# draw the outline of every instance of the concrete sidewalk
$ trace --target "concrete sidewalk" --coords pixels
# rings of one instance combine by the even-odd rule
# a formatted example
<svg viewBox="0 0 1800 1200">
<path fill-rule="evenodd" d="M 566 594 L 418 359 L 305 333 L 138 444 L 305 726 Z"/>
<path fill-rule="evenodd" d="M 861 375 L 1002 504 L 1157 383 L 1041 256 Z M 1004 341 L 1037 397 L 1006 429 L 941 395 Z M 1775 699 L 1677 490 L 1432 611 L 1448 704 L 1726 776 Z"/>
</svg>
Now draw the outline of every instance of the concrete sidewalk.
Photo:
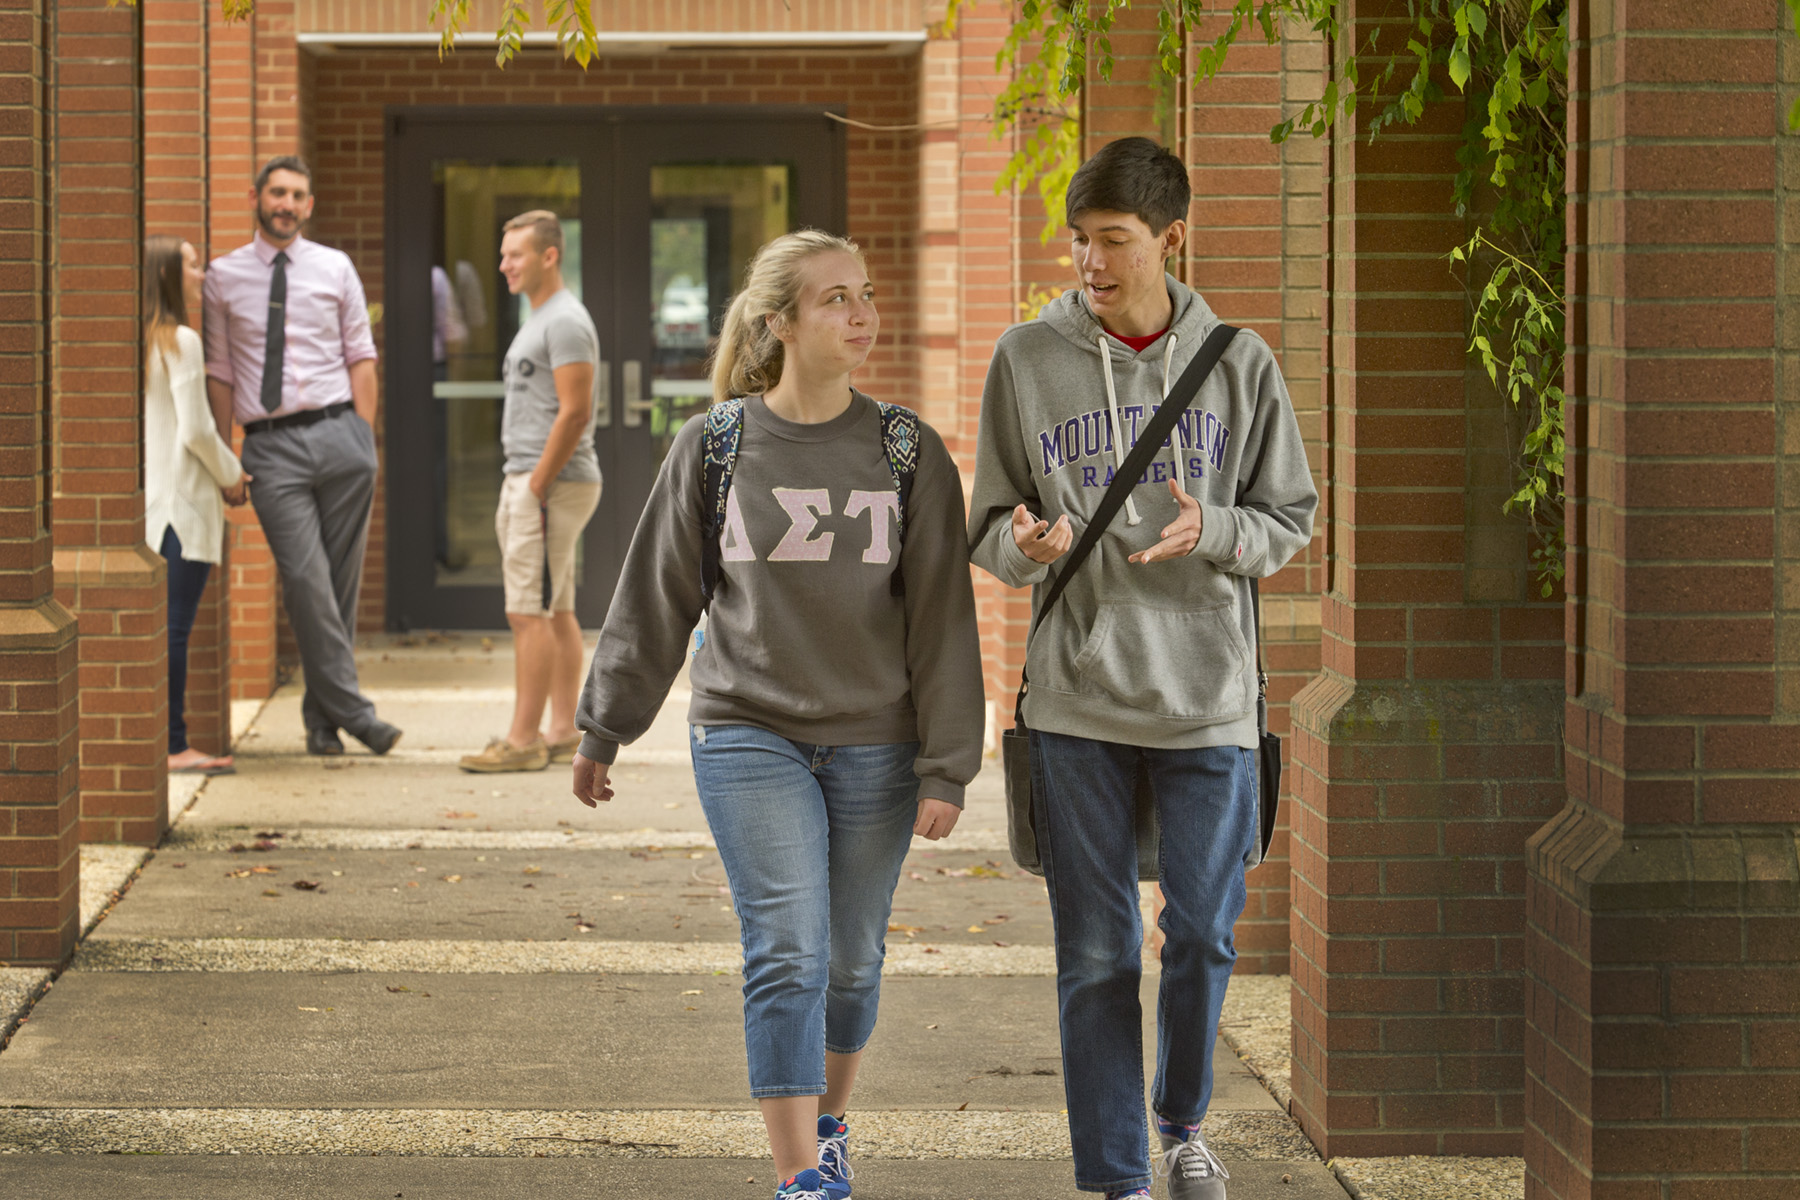
<svg viewBox="0 0 1800 1200">
<path fill-rule="evenodd" d="M 318 760 L 303 755 L 297 687 L 278 692 L 237 742 L 238 774 L 212 780 L 0 1056 L 0 1193 L 10 1197 L 482 1196 L 757 1197 L 773 1192 L 761 1126 L 745 1091 L 735 916 L 692 786 L 679 692 L 650 735 L 620 758 L 617 801 L 591 812 L 569 797 L 566 767 L 531 775 L 464 776 L 454 762 L 507 723 L 512 669 L 505 638 L 372 639 L 361 654 L 364 683 L 407 737 L 391 756 Z M 884 1006 L 852 1115 L 858 1198 L 1074 1197 L 1063 1106 L 1048 918 L 1041 882 L 1017 872 L 1005 855 L 998 772 L 985 772 L 950 843 L 916 843 L 897 898 Z M 1232 1171 L 1231 1200 L 1341 1200 L 1346 1193 L 1269 1092 L 1223 1045 L 1208 1138 Z M 1274 982 L 1249 980 L 1243 992 L 1266 1008 Z M 1235 985 L 1231 1022 L 1254 1024 Z"/>
</svg>

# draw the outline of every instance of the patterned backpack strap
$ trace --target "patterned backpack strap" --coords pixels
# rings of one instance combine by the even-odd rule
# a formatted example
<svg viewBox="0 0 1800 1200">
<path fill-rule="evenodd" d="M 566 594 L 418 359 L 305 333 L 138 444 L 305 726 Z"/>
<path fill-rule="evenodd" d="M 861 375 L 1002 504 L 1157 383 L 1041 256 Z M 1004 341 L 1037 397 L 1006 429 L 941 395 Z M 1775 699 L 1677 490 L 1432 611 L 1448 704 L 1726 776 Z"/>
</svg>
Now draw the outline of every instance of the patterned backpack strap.
<svg viewBox="0 0 1800 1200">
<path fill-rule="evenodd" d="M 884 449 L 898 498 L 898 508 L 896 524 L 896 543 L 904 544 L 907 508 L 918 463 L 921 440 L 920 421 L 915 411 L 900 405 L 878 402 Z M 896 564 L 891 583 L 891 593 L 896 596 L 904 595 L 904 585 L 900 567 Z"/>
<path fill-rule="evenodd" d="M 720 573 L 720 539 L 723 530 L 731 481 L 740 448 L 743 423 L 743 400 L 735 398 L 713 405 L 707 412 L 702 433 L 703 487 L 702 504 L 707 517 L 703 533 L 701 575 L 703 602 L 709 604 L 716 589 Z"/>
</svg>

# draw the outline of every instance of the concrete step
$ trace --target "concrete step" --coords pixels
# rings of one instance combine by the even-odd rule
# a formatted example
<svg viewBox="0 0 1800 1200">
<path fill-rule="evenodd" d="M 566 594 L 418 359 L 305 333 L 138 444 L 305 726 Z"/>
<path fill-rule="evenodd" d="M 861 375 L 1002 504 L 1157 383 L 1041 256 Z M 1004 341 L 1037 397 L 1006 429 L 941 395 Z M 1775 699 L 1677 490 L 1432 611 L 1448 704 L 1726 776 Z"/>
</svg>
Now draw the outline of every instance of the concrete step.
<svg viewBox="0 0 1800 1200">
<path fill-rule="evenodd" d="M 143 1200 L 147 1196 L 203 1200 L 389 1200 L 488 1200 L 503 1195 L 547 1200 L 767 1200 L 773 1190 L 772 1170 L 764 1159 L 661 1160 L 583 1157 L 509 1158 L 380 1157 L 376 1158 L 209 1156 L 110 1157 L 0 1156 L 0 1192 L 13 1200 Z M 1070 1200 L 1094 1194 L 1075 1191 L 1068 1162 L 1022 1161 L 865 1160 L 857 1165 L 856 1200 Z M 1319 1163 L 1231 1162 L 1230 1200 L 1344 1200 L 1345 1194 L 1328 1168 Z"/>
<path fill-rule="evenodd" d="M 149 937 L 381 938 L 694 941 L 738 943 L 740 931 L 717 852 L 703 849 L 474 851 L 448 850 L 295 851 L 278 845 L 269 852 L 198 851 L 176 846 L 157 854 L 132 887 L 131 899 L 94 932 L 96 940 Z M 1050 915 L 1042 881 L 985 852 L 917 849 L 908 857 L 895 898 L 890 941 L 959 945 L 1051 944 Z M 295 882 L 318 883 L 315 890 L 295 889 Z"/>
</svg>

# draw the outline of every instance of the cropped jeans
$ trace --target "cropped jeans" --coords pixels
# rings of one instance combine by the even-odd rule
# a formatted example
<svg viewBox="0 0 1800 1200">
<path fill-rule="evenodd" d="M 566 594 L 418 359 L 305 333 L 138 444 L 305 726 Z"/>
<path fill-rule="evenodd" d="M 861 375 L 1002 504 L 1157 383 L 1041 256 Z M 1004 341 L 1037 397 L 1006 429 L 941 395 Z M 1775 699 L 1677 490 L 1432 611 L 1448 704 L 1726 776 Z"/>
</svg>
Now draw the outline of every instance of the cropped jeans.
<svg viewBox="0 0 1800 1200">
<path fill-rule="evenodd" d="M 1160 823 L 1159 874 L 1166 902 L 1159 924 L 1165 935 L 1157 1014 L 1157 1070 L 1150 1098 L 1153 1111 L 1173 1122 L 1195 1125 L 1207 1112 L 1213 1084 L 1212 1054 L 1225 993 L 1236 958 L 1233 928 L 1246 903 L 1245 862 L 1257 820 L 1255 751 L 1231 746 L 1179 750 L 1144 748 L 1033 730 L 1032 773 L 1042 859 L 1053 916 L 1065 1085 L 1077 1187 L 1087 1191 L 1122 1191 L 1150 1184 L 1139 992 L 1143 933 L 1139 905 L 1134 814 L 1135 781 L 1140 768 L 1147 772 Z"/>
<path fill-rule="evenodd" d="M 739 921 L 745 962 L 744 1025 L 752 1097 L 761 1098 L 822 1095 L 826 1089 L 824 1052 L 853 1053 L 865 1047 L 876 1021 L 887 926 L 894 892 L 916 818 L 919 781 L 914 772 L 917 742 L 833 747 L 797 743 L 754 726 L 692 726 L 691 749 L 699 797 L 726 871 Z"/>
</svg>

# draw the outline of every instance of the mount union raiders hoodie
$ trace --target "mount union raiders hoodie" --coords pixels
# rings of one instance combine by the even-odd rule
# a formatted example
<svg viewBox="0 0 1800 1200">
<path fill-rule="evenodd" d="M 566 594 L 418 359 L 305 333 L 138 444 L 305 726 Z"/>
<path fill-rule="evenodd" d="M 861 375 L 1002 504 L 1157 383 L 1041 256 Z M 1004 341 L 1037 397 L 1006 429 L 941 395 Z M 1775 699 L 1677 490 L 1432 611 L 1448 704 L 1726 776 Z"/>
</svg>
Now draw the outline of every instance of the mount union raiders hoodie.
<svg viewBox="0 0 1800 1200">
<path fill-rule="evenodd" d="M 1033 729 L 1148 747 L 1256 746 L 1256 632 L 1248 581 L 1275 573 L 1309 542 L 1317 498 L 1296 419 L 1272 351 L 1255 332 L 1238 333 L 1146 473 L 1030 642 L 1025 717 Z M 1052 523 L 1066 512 L 1078 539 L 1142 428 L 1219 320 L 1199 295 L 1171 277 L 1172 323 L 1168 333 L 1140 353 L 1107 335 L 1077 289 L 1065 293 L 1034 320 L 1008 329 L 997 343 L 985 386 L 969 527 L 972 560 L 1011 587 L 1034 585 L 1034 615 L 1048 589 L 1049 571 L 1023 554 L 1012 538 L 1011 513 L 1018 504 Z M 1179 510 L 1166 485 L 1172 477 L 1199 501 L 1204 519 L 1199 543 L 1187 558 L 1135 565 L 1127 557 L 1156 544 Z"/>
</svg>

